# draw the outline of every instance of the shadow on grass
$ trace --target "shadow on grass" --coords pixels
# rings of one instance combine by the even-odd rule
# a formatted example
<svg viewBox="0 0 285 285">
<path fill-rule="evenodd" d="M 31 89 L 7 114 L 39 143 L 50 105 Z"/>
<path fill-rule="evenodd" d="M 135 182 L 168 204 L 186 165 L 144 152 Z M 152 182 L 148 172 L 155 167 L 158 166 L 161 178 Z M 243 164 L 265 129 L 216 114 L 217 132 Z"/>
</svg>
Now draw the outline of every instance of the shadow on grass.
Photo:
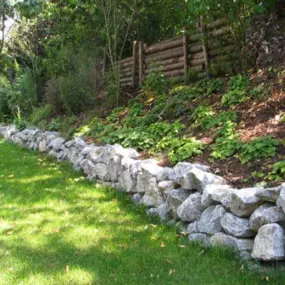
<svg viewBox="0 0 285 285">
<path fill-rule="evenodd" d="M 1 223 L 12 225 L 0 231 L 0 247 L 9 255 L 0 255 L 0 264 L 4 270 L 12 264 L 16 267 L 12 277 L 4 274 L 8 284 L 17 284 L 21 281 L 33 283 L 32 278 L 42 278 L 42 284 L 186 284 L 285 284 L 284 272 L 272 272 L 267 282 L 267 273 L 257 274 L 244 269 L 241 263 L 233 257 L 233 252 L 214 248 L 203 248 L 197 245 L 188 243 L 186 238 L 176 233 L 174 229 L 157 223 L 145 214 L 143 208 L 133 205 L 126 194 L 102 187 L 96 187 L 90 182 L 78 180 L 81 174 L 72 173 L 69 165 L 60 164 L 56 167 L 51 160 L 11 145 L 0 144 L 1 161 L 0 180 L 1 205 L 0 209 Z M 86 275 L 86 280 L 81 279 Z"/>
</svg>

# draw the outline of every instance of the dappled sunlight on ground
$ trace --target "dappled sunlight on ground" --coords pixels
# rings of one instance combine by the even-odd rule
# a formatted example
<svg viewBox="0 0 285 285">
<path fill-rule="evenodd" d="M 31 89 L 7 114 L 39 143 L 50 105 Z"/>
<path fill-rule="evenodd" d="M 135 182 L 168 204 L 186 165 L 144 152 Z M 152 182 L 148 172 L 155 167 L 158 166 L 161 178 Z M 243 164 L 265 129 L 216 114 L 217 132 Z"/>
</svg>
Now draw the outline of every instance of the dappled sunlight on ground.
<svg viewBox="0 0 285 285">
<path fill-rule="evenodd" d="M 69 166 L 63 165 L 11 145 L 0 143 L 0 193 L 1 197 L 0 208 L 0 284 L 100 284 L 104 285 L 113 284 L 255 284 L 259 284 L 268 275 L 270 280 L 265 284 L 285 284 L 285 276 L 282 270 L 258 273 L 253 273 L 245 269 L 243 265 L 233 257 L 233 252 L 217 249 L 211 249 L 188 243 L 186 238 L 171 228 L 157 224 L 144 214 L 144 209 L 133 205 L 124 194 L 91 183 L 84 180 L 81 173 L 73 173 Z"/>
</svg>

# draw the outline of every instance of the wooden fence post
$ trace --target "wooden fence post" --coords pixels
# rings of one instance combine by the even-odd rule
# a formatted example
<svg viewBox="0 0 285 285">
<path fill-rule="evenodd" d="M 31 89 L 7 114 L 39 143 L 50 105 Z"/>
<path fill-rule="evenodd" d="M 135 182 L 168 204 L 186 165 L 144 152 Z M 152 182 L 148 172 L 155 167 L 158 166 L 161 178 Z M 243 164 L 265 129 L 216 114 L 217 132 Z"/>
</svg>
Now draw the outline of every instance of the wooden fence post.
<svg viewBox="0 0 285 285">
<path fill-rule="evenodd" d="M 143 82 L 144 78 L 144 51 L 145 45 L 140 40 L 139 45 L 139 85 L 141 86 Z"/>
<path fill-rule="evenodd" d="M 132 76 L 132 86 L 134 89 L 137 85 L 137 70 L 138 54 L 138 41 L 134 41 L 133 44 L 133 59 Z"/>
<path fill-rule="evenodd" d="M 188 41 L 189 43 L 188 38 L 187 29 L 185 26 L 184 30 L 183 39 L 183 51 L 184 61 L 183 59 L 184 63 L 184 80 L 185 84 L 187 80 L 187 75 L 189 66 L 188 51 L 189 50 L 188 47 Z"/>
<path fill-rule="evenodd" d="M 209 62 L 208 49 L 208 45 L 207 32 L 204 21 L 204 17 L 202 15 L 200 18 L 200 22 L 202 34 L 202 41 L 203 49 L 205 64 L 205 68 L 207 76 L 209 75 Z"/>
</svg>

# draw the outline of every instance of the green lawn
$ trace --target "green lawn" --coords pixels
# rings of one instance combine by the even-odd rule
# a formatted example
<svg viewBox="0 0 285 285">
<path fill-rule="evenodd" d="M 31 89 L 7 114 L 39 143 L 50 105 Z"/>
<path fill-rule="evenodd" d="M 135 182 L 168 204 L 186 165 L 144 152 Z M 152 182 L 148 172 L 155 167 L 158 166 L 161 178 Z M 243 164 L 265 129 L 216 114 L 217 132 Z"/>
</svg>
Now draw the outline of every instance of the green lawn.
<svg viewBox="0 0 285 285">
<path fill-rule="evenodd" d="M 231 252 L 218 249 L 204 249 L 197 245 L 189 244 L 186 238 L 176 234 L 174 229 L 156 223 L 148 218 L 141 209 L 133 205 L 126 196 L 85 181 L 80 174 L 73 173 L 68 165 L 60 164 L 41 156 L 0 141 L 0 199 L 1 203 L 0 214 L 0 284 L 8 285 L 13 284 L 100 284 L 105 285 L 124 284 L 148 284 L 188 284 L 198 285 L 207 284 L 285 284 L 285 274 L 282 268 L 253 273 L 236 260 Z"/>
</svg>

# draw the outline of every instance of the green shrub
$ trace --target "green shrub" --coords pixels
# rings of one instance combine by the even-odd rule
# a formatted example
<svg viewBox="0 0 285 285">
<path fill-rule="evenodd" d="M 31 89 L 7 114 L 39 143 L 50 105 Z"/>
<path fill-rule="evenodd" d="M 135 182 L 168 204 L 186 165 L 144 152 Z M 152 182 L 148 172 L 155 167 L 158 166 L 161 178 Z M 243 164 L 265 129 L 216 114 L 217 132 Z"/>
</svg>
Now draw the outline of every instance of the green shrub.
<svg viewBox="0 0 285 285">
<path fill-rule="evenodd" d="M 249 83 L 249 80 L 247 76 L 242 75 L 233 76 L 229 83 L 229 89 L 227 93 L 223 95 L 222 100 L 222 105 L 230 107 L 237 105 L 246 101 L 248 98 L 246 91 L 246 89 Z"/>
<path fill-rule="evenodd" d="M 204 129 L 210 129 L 212 126 L 215 112 L 214 114 L 214 112 L 210 106 L 200 106 L 196 108 L 190 116 L 189 118 L 194 121 L 194 122 L 197 126 L 201 126 Z"/>
<path fill-rule="evenodd" d="M 120 113 L 126 108 L 122 107 L 118 107 L 112 110 L 110 115 L 107 118 L 107 120 L 108 122 L 116 124 L 119 123 L 119 119 Z"/>
<path fill-rule="evenodd" d="M 211 156 L 216 159 L 225 159 L 232 156 L 238 151 L 239 151 L 242 146 L 242 144 L 241 142 L 236 135 L 232 135 L 228 137 L 220 137 L 215 140 L 215 143 L 212 148 Z"/>
<path fill-rule="evenodd" d="M 152 66 L 149 73 L 146 77 L 144 83 L 142 87 L 142 93 L 144 97 L 148 99 L 152 99 L 154 97 L 161 95 L 165 92 L 166 83 L 165 78 L 160 68 L 157 68 L 156 66 Z"/>
<path fill-rule="evenodd" d="M 267 179 L 269 179 L 271 181 L 283 181 L 285 178 L 285 161 L 280 161 L 276 163 L 275 163 L 272 168 L 272 171 L 268 174 Z"/>
<path fill-rule="evenodd" d="M 220 79 L 210 79 L 208 78 L 201 80 L 196 84 L 199 89 L 203 90 L 203 94 L 208 96 L 209 95 L 222 91 L 222 90 L 224 86 L 224 81 Z"/>
<path fill-rule="evenodd" d="M 197 86 L 194 86 L 180 85 L 175 87 L 170 90 L 169 95 L 170 96 L 183 99 L 183 100 L 187 100 L 197 98 L 203 93 L 203 89 L 199 88 L 197 88 Z"/>
<path fill-rule="evenodd" d="M 248 96 L 247 98 L 246 93 L 244 90 L 230 90 L 225 94 L 223 95 L 222 100 L 222 105 L 230 107 L 237 105 L 244 102 L 248 100 Z"/>
<path fill-rule="evenodd" d="M 218 137 L 226 138 L 231 137 L 235 135 L 236 135 L 236 123 L 231 121 L 226 121 L 222 126 L 217 132 Z"/>
<path fill-rule="evenodd" d="M 60 125 L 60 129 L 61 133 L 65 135 L 65 136 L 69 138 L 73 136 L 73 135 L 76 131 L 77 116 L 70 116 L 72 117 L 65 116 L 61 121 Z"/>
<path fill-rule="evenodd" d="M 179 162 L 196 155 L 202 154 L 203 146 L 203 144 L 195 139 L 196 138 L 190 138 L 182 140 L 183 144 L 180 146 L 171 150 L 169 153 L 169 157 L 171 161 L 171 162 L 175 163 Z"/>
<path fill-rule="evenodd" d="M 33 107 L 37 105 L 38 101 L 37 94 L 37 86 L 36 79 L 32 71 L 33 70 L 27 69 L 20 71 L 16 76 L 15 81 L 12 86 L 12 92 L 10 92 L 8 100 L 8 104 L 13 113 L 17 112 L 16 107 L 18 105 L 21 111 L 24 116 L 28 116 L 31 112 Z"/>
<path fill-rule="evenodd" d="M 103 122 L 100 118 L 96 117 L 94 117 L 91 121 L 88 126 L 89 128 L 88 135 L 95 137 L 97 137 L 101 135 L 105 128 L 105 126 Z"/>
<path fill-rule="evenodd" d="M 189 68 L 186 74 L 184 75 L 185 79 L 184 81 L 189 84 L 189 83 L 193 83 L 197 81 L 199 77 L 198 74 L 198 72 L 193 68 Z"/>
<path fill-rule="evenodd" d="M 59 84 L 58 80 L 54 77 L 47 81 L 46 81 L 44 89 L 45 92 L 44 97 L 44 101 L 48 104 L 53 106 L 55 111 L 58 112 L 60 112 L 62 108 L 62 103 L 60 97 Z"/>
<path fill-rule="evenodd" d="M 10 83 L 6 77 L 0 75 L 0 122 L 2 122 L 4 121 L 6 117 L 11 117 L 11 111 L 9 107 L 9 102 L 8 102 L 10 95 L 12 91 L 12 87 Z"/>
<path fill-rule="evenodd" d="M 249 91 L 249 94 L 252 99 L 256 99 L 259 100 L 265 97 L 268 91 L 267 91 L 264 83 L 262 83 L 260 84 Z"/>
<path fill-rule="evenodd" d="M 147 130 L 150 135 L 156 137 L 154 138 L 160 139 L 165 136 L 169 135 L 174 136 L 180 133 L 185 127 L 186 126 L 178 121 L 173 122 L 175 123 L 160 122 L 151 124 L 148 128 Z"/>
<path fill-rule="evenodd" d="M 32 112 L 29 118 L 29 122 L 30 122 L 35 125 L 37 125 L 40 121 L 45 120 L 47 120 L 49 116 L 50 116 L 53 114 L 54 110 L 52 105 L 47 104 L 41 107 L 34 107 Z"/>
<path fill-rule="evenodd" d="M 92 75 L 92 71 L 94 63 L 87 56 L 79 54 L 75 56 L 70 59 L 70 68 L 67 74 L 64 74 L 58 77 L 57 78 L 58 87 L 60 98 L 63 108 L 69 115 L 74 114 L 78 114 L 84 110 L 84 109 L 93 105 L 95 97 L 94 82 Z"/>
<path fill-rule="evenodd" d="M 257 138 L 243 145 L 240 152 L 239 157 L 242 164 L 244 164 L 250 161 L 255 159 L 259 159 L 265 157 L 272 157 L 274 156 L 276 152 L 276 148 L 278 144 L 278 141 L 273 139 L 269 136 L 267 136 L 263 137 Z"/>
<path fill-rule="evenodd" d="M 26 121 L 23 118 L 21 114 L 21 111 L 19 106 L 16 106 L 15 117 L 13 122 L 17 129 L 21 131 L 25 129 L 27 125 Z"/>
<path fill-rule="evenodd" d="M 54 118 L 49 122 L 48 127 L 48 129 L 52 131 L 58 131 L 60 130 L 60 126 L 61 118 L 59 117 L 55 118 Z"/>
</svg>

